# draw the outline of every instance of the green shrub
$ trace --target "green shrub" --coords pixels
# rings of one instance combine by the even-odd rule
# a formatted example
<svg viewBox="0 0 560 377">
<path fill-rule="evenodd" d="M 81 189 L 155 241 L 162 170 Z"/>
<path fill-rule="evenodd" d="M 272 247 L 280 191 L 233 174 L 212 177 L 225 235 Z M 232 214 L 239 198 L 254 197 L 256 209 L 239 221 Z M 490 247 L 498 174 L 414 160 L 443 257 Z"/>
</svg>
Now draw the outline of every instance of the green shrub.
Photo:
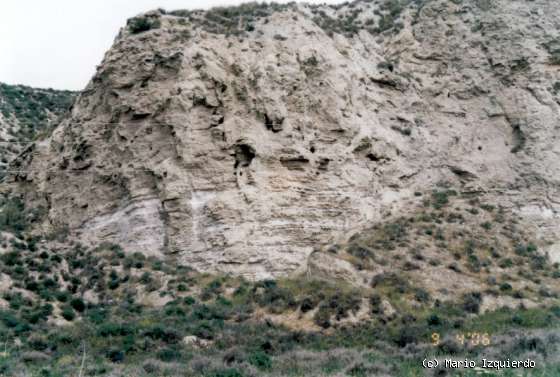
<svg viewBox="0 0 560 377">
<path fill-rule="evenodd" d="M 475 272 L 479 272 L 480 270 L 481 264 L 479 258 L 474 254 L 470 254 L 468 257 L 468 267 L 470 271 Z"/>
<path fill-rule="evenodd" d="M 213 307 L 202 304 L 194 305 L 193 309 L 191 313 L 191 317 L 195 320 L 222 320 L 226 319 L 225 313 L 217 307 Z"/>
<path fill-rule="evenodd" d="M 106 353 L 106 358 L 115 363 L 119 363 L 123 361 L 125 357 L 125 355 L 123 351 L 119 349 L 115 348 L 110 348 Z"/>
<path fill-rule="evenodd" d="M 363 363 L 359 363 L 355 365 L 354 365 L 347 370 L 347 372 L 348 376 L 355 377 L 364 377 L 368 376 L 368 370 Z"/>
<path fill-rule="evenodd" d="M 74 320 L 76 316 L 74 311 L 71 306 L 64 306 L 62 310 L 62 317 L 68 321 L 72 321 Z"/>
<path fill-rule="evenodd" d="M 480 208 L 488 212 L 493 212 L 495 210 L 495 206 L 488 204 L 480 204 Z"/>
<path fill-rule="evenodd" d="M 265 353 L 261 351 L 257 351 L 250 354 L 249 354 L 248 358 L 248 362 L 259 369 L 264 370 L 268 370 L 272 368 L 272 361 L 270 357 Z"/>
<path fill-rule="evenodd" d="M 59 291 L 61 292 L 57 292 L 55 296 L 58 301 L 63 302 L 67 302 L 70 297 L 70 294 L 66 291 Z"/>
<path fill-rule="evenodd" d="M 512 287 L 510 283 L 505 282 L 501 284 L 500 285 L 500 290 L 503 291 L 507 292 L 512 291 L 513 288 Z"/>
<path fill-rule="evenodd" d="M 370 301 L 370 306 L 372 314 L 383 314 L 382 296 L 381 298 L 381 296 L 377 294 L 373 294 L 370 298 L 369 303 Z"/>
<path fill-rule="evenodd" d="M 165 362 L 168 362 L 176 360 L 181 358 L 181 353 L 178 349 L 166 347 L 162 349 L 157 352 L 157 358 Z"/>
<path fill-rule="evenodd" d="M 463 301 L 462 306 L 465 311 L 469 313 L 478 313 L 480 310 L 480 306 L 482 302 L 482 297 L 480 293 L 478 292 L 472 292 L 464 295 L 463 296 Z"/>
<path fill-rule="evenodd" d="M 405 325 L 399 329 L 396 338 L 394 339 L 396 344 L 400 347 L 404 347 L 409 344 L 417 343 L 421 340 L 422 336 L 422 329 L 420 326 L 412 325 Z"/>
<path fill-rule="evenodd" d="M 7 301 L 9 302 L 11 310 L 12 309 L 17 310 L 24 306 L 31 307 L 33 303 L 30 299 L 24 297 L 20 292 L 12 293 L 7 292 L 3 294 L 3 298 Z"/>
<path fill-rule="evenodd" d="M 530 263 L 533 270 L 542 270 L 545 268 L 548 261 L 547 255 L 543 255 L 534 253 L 531 257 Z"/>
<path fill-rule="evenodd" d="M 160 340 L 166 343 L 177 343 L 181 339 L 181 335 L 174 329 L 168 328 L 170 329 L 164 327 L 160 325 L 156 325 L 146 330 L 142 333 L 144 337 L 145 336 L 155 340 Z"/>
<path fill-rule="evenodd" d="M 388 272 L 376 275 L 372 278 L 371 285 L 372 288 L 381 287 L 389 287 L 393 289 L 399 293 L 405 293 L 411 290 L 409 282 L 403 277 L 395 273 Z"/>
<path fill-rule="evenodd" d="M 108 336 L 126 336 L 134 333 L 134 328 L 130 325 L 121 323 L 109 322 L 110 323 L 105 323 L 100 326 L 97 331 L 98 335 L 103 337 Z"/>
<path fill-rule="evenodd" d="M 556 65 L 560 65 L 560 49 L 555 50 L 551 51 L 550 50 L 550 55 L 549 60 L 550 64 Z"/>
<path fill-rule="evenodd" d="M 110 312 L 106 309 L 101 307 L 97 307 L 89 310 L 88 310 L 87 314 L 88 318 L 92 323 L 97 324 L 105 323 L 110 316 Z"/>
<path fill-rule="evenodd" d="M 13 266 L 17 264 L 21 264 L 22 263 L 20 259 L 20 253 L 14 251 L 10 251 L 0 256 L 0 260 L 7 266 Z"/>
<path fill-rule="evenodd" d="M 222 290 L 222 283 L 221 279 L 218 278 L 211 281 L 203 290 L 200 298 L 205 301 L 210 299 L 221 292 Z"/>
<path fill-rule="evenodd" d="M 432 314 L 428 316 L 426 320 L 428 325 L 429 326 L 440 326 L 443 322 L 441 318 L 436 314 Z"/>
<path fill-rule="evenodd" d="M 429 293 L 425 290 L 421 288 L 417 288 L 415 294 L 415 298 L 418 302 L 425 303 L 429 301 L 431 297 Z"/>
<path fill-rule="evenodd" d="M 209 376 L 214 377 L 244 377 L 244 375 L 237 369 L 230 368 L 228 369 L 219 370 L 214 372 Z"/>
<path fill-rule="evenodd" d="M 432 206 L 436 209 L 440 209 L 447 205 L 449 202 L 449 197 L 452 196 L 456 196 L 457 192 L 453 190 L 445 190 L 443 191 L 433 191 L 432 194 Z"/>
<path fill-rule="evenodd" d="M 47 349 L 49 345 L 47 339 L 41 336 L 37 335 L 32 335 L 28 340 L 28 344 L 31 348 L 32 349 L 36 351 L 43 351 Z"/>
<path fill-rule="evenodd" d="M 485 229 L 486 230 L 490 230 L 492 228 L 492 224 L 489 222 L 483 222 L 482 224 L 481 222 L 481 227 Z"/>
<path fill-rule="evenodd" d="M 501 261 L 500 260 L 499 266 L 502 268 L 509 268 L 513 266 L 513 260 L 509 258 L 507 258 Z"/>
<path fill-rule="evenodd" d="M 314 316 L 314 322 L 319 326 L 326 328 L 330 327 L 332 315 L 337 320 L 347 317 L 349 311 L 357 312 L 360 307 L 361 301 L 361 295 L 354 291 L 344 291 L 338 290 L 332 293 L 328 293 L 320 304 L 318 309 Z"/>
<path fill-rule="evenodd" d="M 11 360 L 7 358 L 0 358 L 0 375 L 2 375 L 6 376 L 11 375 L 13 366 L 10 364 Z"/>
<path fill-rule="evenodd" d="M 3 201 L 0 205 L 0 230 L 9 231 L 14 232 L 19 234 L 26 228 L 27 224 L 25 216 L 25 208 L 23 202 L 18 198 L 13 198 Z"/>
<path fill-rule="evenodd" d="M 327 13 L 321 10 L 313 13 L 317 14 L 313 19 L 314 22 L 325 31 L 328 36 L 332 37 L 336 33 L 342 34 L 349 38 L 353 37 L 356 34 L 362 29 L 361 23 L 357 18 L 359 11 L 347 13 L 348 14 L 342 15 L 342 14 L 337 18 L 330 17 Z"/>
<path fill-rule="evenodd" d="M 74 310 L 79 311 L 77 312 L 82 312 L 84 311 L 86 306 L 84 302 L 81 298 L 73 298 L 70 302 L 70 304 Z"/>
<path fill-rule="evenodd" d="M 348 246 L 347 251 L 349 254 L 361 259 L 372 258 L 373 258 L 374 254 L 373 254 L 372 250 L 362 246 L 355 243 L 352 243 Z"/>
<path fill-rule="evenodd" d="M 255 288 L 254 295 L 257 302 L 261 306 L 269 308 L 275 313 L 279 313 L 290 308 L 295 308 L 297 304 L 291 291 L 285 288 L 280 287 L 273 281 L 265 281 L 256 285 Z M 264 290 L 264 293 L 259 293 L 259 288 Z"/>
<path fill-rule="evenodd" d="M 145 16 L 138 16 L 140 17 L 135 17 L 128 20 L 127 24 L 129 29 L 132 34 L 135 34 L 158 28 L 162 25 L 161 24 L 160 20 Z"/>
<path fill-rule="evenodd" d="M 0 320 L 6 327 L 10 328 L 14 328 L 21 324 L 20 323 L 20 322 L 11 312 L 2 310 L 1 312 L 0 310 Z"/>
<path fill-rule="evenodd" d="M 315 324 L 325 329 L 330 327 L 331 325 L 330 321 L 331 319 L 331 314 L 329 309 L 325 306 L 321 306 L 314 315 L 313 320 Z"/>
<path fill-rule="evenodd" d="M 181 307 L 173 303 L 168 303 L 165 307 L 165 311 L 164 311 L 167 316 L 173 316 L 184 317 L 186 314 L 185 310 Z"/>
<path fill-rule="evenodd" d="M 315 296 L 307 296 L 302 299 L 300 303 L 300 308 L 301 312 L 305 313 L 315 308 L 319 302 L 320 301 L 319 297 Z"/>
<path fill-rule="evenodd" d="M 216 331 L 215 327 L 212 325 L 216 324 L 216 325 L 220 322 L 204 320 L 194 324 L 191 331 L 194 335 L 200 338 L 210 340 L 214 338 Z"/>
</svg>

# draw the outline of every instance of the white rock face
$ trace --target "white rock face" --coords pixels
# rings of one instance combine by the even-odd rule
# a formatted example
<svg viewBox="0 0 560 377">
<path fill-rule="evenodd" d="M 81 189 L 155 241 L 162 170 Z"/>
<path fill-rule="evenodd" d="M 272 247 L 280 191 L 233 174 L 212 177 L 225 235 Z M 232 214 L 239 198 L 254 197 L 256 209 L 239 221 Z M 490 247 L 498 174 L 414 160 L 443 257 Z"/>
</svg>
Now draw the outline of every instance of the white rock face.
<svg viewBox="0 0 560 377">
<path fill-rule="evenodd" d="M 131 202 L 126 206 L 115 211 L 95 217 L 90 220 L 85 222 L 80 228 L 76 230 L 78 234 L 92 243 L 99 242 L 108 242 L 120 244 L 122 243 L 127 244 L 128 248 L 143 252 L 145 255 L 163 256 L 165 248 L 164 238 L 165 230 L 161 215 L 162 210 L 161 203 L 158 199 L 154 198 Z"/>
<path fill-rule="evenodd" d="M 185 336 L 182 341 L 184 345 L 196 348 L 208 348 L 211 344 L 213 342 L 203 339 L 199 338 L 196 336 L 192 335 L 190 336 Z"/>
<path fill-rule="evenodd" d="M 179 262 L 201 270 L 233 272 L 256 280 L 306 270 L 311 251 L 381 218 L 390 211 L 407 211 L 399 204 L 417 191 L 426 191 L 445 181 L 461 189 L 491 192 L 502 205 L 526 210 L 542 230 L 541 237 L 553 239 L 559 228 L 559 96 L 552 86 L 560 80 L 559 66 L 552 63 L 545 44 L 558 39 L 560 9 L 547 0 L 527 2 L 498 0 L 488 9 L 440 0 L 429 1 L 420 12 L 411 6 L 401 14 L 402 30 L 371 34 L 366 29 L 353 36 L 329 35 L 314 22 L 311 8 L 302 6 L 258 20 L 244 38 L 211 34 L 177 16 L 149 13 L 160 21 L 162 27 L 136 34 L 123 28 L 93 79 L 74 105 L 71 116 L 46 140 L 15 163 L 29 172 L 10 177 L 14 188 L 48 211 L 42 230 L 66 226 L 86 242 L 109 241 L 121 244 L 126 251 L 139 251 L 152 255 L 174 255 Z M 364 19 L 373 14 L 376 3 L 359 3 Z M 346 6 L 335 12 L 350 11 Z"/>
</svg>

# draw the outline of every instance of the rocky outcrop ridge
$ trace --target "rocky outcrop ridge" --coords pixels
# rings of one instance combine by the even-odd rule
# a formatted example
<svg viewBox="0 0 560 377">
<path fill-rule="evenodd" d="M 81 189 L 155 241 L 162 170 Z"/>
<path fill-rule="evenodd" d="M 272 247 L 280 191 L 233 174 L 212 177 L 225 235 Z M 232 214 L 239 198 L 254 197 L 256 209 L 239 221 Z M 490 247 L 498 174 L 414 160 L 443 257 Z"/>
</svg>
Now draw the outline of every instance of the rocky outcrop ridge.
<svg viewBox="0 0 560 377">
<path fill-rule="evenodd" d="M 559 169 L 557 143 L 560 75 L 556 47 L 559 10 L 549 1 L 455 1 L 433 0 L 412 3 L 360 1 L 336 7 L 290 6 L 226 8 L 203 12 L 151 12 L 131 20 L 120 32 L 91 82 L 78 98 L 70 114 L 49 137 L 34 144 L 11 165 L 22 172 L 8 177 L 11 189 L 25 196 L 27 203 L 44 209 L 44 220 L 35 228 L 43 233 L 66 227 L 81 240 L 117 242 L 127 251 L 172 257 L 199 270 L 235 272 L 255 279 L 306 270 L 308 256 L 318 248 L 397 211 L 407 213 L 403 200 L 446 183 L 467 192 L 484 191 L 505 207 L 516 210 L 537 225 L 543 239 L 556 243 Z"/>
</svg>

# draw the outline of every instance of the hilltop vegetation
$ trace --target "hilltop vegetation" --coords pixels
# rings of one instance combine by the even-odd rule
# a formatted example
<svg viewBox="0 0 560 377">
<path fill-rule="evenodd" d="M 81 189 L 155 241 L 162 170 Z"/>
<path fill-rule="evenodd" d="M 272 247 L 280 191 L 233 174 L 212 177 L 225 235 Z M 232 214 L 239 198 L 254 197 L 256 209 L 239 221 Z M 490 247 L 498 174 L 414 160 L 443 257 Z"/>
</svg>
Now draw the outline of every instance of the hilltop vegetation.
<svg viewBox="0 0 560 377">
<path fill-rule="evenodd" d="M 230 36 L 243 36 L 256 31 L 258 22 L 268 23 L 271 16 L 278 12 L 287 12 L 292 11 L 297 13 L 303 9 L 305 13 L 309 14 L 315 23 L 331 36 L 337 33 L 350 37 L 354 36 L 361 30 L 365 30 L 375 35 L 391 30 L 396 33 L 404 26 L 399 19 L 403 11 L 409 6 L 418 13 L 427 0 L 386 0 L 379 2 L 372 0 L 357 0 L 350 2 L 345 2 L 338 4 L 324 5 L 305 4 L 299 5 L 294 2 L 282 4 L 271 2 L 249 2 L 234 6 L 215 7 L 208 10 L 179 10 L 167 11 L 160 9 L 160 13 L 183 18 L 198 28 L 214 34 L 222 34 Z M 134 34 L 159 27 L 159 21 L 150 16 L 139 16 L 129 20 L 129 30 Z"/>
</svg>

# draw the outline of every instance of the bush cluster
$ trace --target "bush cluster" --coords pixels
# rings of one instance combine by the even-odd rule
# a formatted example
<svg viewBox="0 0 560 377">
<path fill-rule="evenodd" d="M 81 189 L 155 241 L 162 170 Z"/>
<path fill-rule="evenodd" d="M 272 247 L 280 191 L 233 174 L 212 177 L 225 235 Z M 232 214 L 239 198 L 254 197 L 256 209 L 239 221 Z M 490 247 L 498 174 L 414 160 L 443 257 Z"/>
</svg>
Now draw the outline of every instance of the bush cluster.
<svg viewBox="0 0 560 377">
<path fill-rule="evenodd" d="M 25 229 L 27 225 L 27 221 L 25 212 L 25 208 L 23 202 L 18 198 L 6 198 L 0 202 L 0 231 L 14 232 L 19 234 Z"/>
<path fill-rule="evenodd" d="M 145 16 L 140 16 L 129 19 L 126 23 L 129 29 L 132 34 L 136 34 L 155 29 L 159 28 L 161 25 L 161 21 L 157 18 Z"/>
<path fill-rule="evenodd" d="M 294 4 L 261 3 L 257 2 L 248 2 L 237 6 L 217 7 L 212 8 L 204 12 L 200 11 L 178 10 L 172 11 L 167 14 L 187 18 L 192 22 L 197 22 L 204 30 L 210 33 L 217 34 L 234 35 L 238 36 L 255 30 L 255 23 L 261 19 L 265 19 L 273 13 L 291 8 Z"/>
<path fill-rule="evenodd" d="M 0 83 L 0 110 L 6 119 L 11 119 L 12 116 L 16 118 L 19 124 L 23 125 L 18 136 L 22 139 L 29 140 L 33 139 L 36 133 L 47 128 L 52 123 L 49 114 L 60 115 L 67 111 L 75 97 L 75 93 L 70 91 L 61 91 L 50 89 L 37 89 L 21 85 L 9 85 Z"/>
</svg>

